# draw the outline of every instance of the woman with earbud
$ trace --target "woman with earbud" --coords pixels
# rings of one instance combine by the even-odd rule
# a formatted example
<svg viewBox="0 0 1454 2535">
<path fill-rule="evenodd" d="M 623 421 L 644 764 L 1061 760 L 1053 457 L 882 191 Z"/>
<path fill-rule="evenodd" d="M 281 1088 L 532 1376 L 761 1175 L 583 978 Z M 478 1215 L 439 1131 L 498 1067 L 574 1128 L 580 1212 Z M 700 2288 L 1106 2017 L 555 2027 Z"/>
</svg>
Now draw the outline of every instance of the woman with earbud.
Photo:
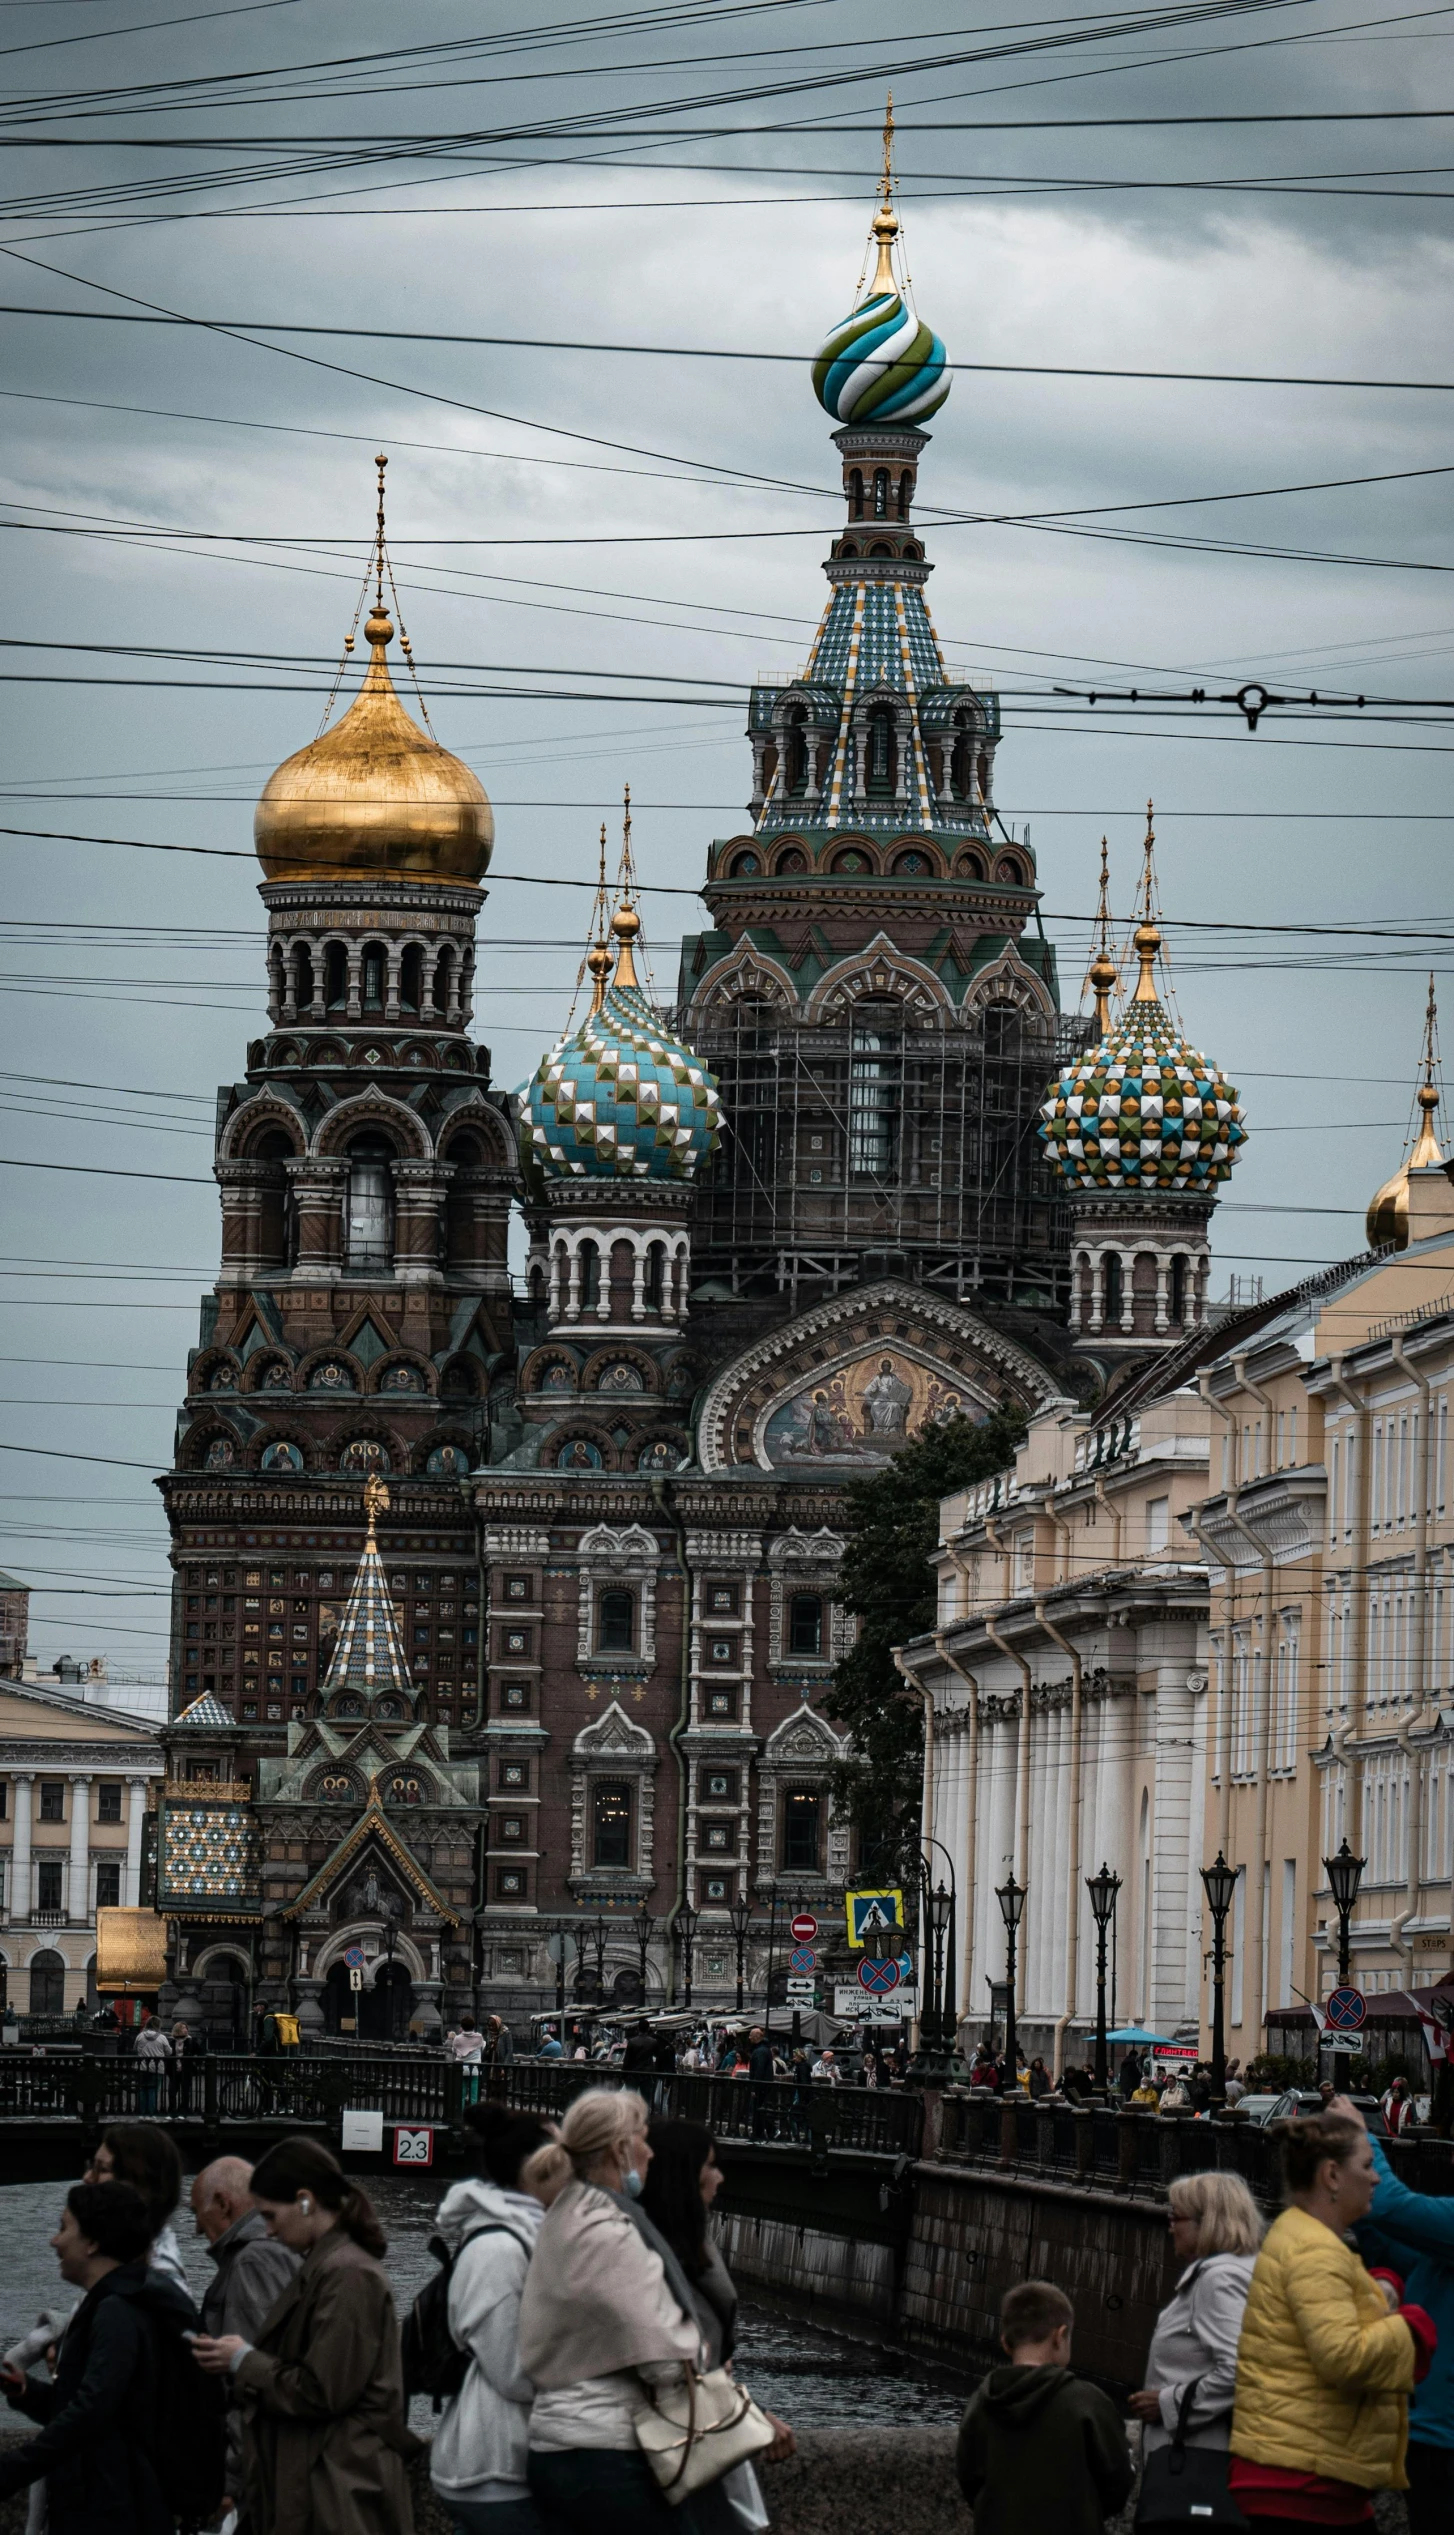
<svg viewBox="0 0 1454 2535">
<path fill-rule="evenodd" d="M 577 2096 L 560 2123 L 559 2142 L 570 2158 L 573 2177 L 546 2213 L 525 2280 L 520 2309 L 518 2358 L 536 2390 L 529 2423 L 529 2487 L 554 2535 L 643 2535 L 650 2528 L 700 2535 L 693 2500 L 668 2505 L 637 2441 L 636 2426 L 653 2386 L 680 2380 L 684 2363 L 703 2366 L 703 2342 L 690 2286 L 675 2253 L 638 2206 L 652 2152 L 647 2139 L 648 2105 L 634 2090 L 594 2088 Z"/>
<path fill-rule="evenodd" d="M 274 2237 L 303 2256 L 301 2267 L 265 2321 L 254 2345 L 235 2335 L 197 2339 L 194 2356 L 206 2371 L 233 2375 L 245 2419 L 243 2521 L 250 2535 L 413 2535 L 404 2459 L 419 2447 L 407 2427 L 398 2324 L 382 2261 L 386 2243 L 367 2196 L 350 2183 L 331 2153 L 312 2139 L 294 2136 L 269 2149 L 252 2172 L 252 2195 Z"/>
<path fill-rule="evenodd" d="M 1371 2492 L 1405 2488 L 1409 2390 L 1428 2371 L 1437 2337 L 1423 2308 L 1402 2302 L 1402 2287 L 1391 2275 L 1370 2276 L 1344 2235 L 1368 2214 L 1377 2178 L 1369 2140 L 1360 2122 L 1321 2113 L 1282 2126 L 1281 2145 L 1287 2205 L 1269 2230 L 1253 2271 L 1237 2353 L 1229 2488 L 1258 2535 L 1290 2535 L 1293 2529 L 1372 2526 Z"/>
</svg>

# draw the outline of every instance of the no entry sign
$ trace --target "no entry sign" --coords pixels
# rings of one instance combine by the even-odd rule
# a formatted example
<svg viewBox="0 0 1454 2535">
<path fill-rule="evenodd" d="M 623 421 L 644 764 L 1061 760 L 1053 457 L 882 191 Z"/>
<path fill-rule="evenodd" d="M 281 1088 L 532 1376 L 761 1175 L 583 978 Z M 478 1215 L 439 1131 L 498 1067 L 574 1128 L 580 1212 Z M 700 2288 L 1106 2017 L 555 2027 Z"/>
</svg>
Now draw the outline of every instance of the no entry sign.
<svg viewBox="0 0 1454 2535">
<path fill-rule="evenodd" d="M 790 1923 L 790 1930 L 793 1937 L 799 1944 L 809 1944 L 818 1933 L 818 1921 L 814 1915 L 805 1911 L 795 1914 Z"/>
</svg>

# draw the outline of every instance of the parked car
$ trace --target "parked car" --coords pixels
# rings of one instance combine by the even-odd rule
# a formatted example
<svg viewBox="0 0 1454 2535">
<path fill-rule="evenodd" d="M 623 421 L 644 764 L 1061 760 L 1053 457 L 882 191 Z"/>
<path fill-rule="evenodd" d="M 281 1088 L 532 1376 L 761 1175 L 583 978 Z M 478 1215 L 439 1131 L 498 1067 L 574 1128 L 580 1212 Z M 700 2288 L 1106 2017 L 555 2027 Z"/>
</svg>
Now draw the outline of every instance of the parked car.
<svg viewBox="0 0 1454 2535">
<path fill-rule="evenodd" d="M 1264 2121 L 1304 2118 L 1319 2113 L 1323 2108 L 1322 2096 L 1317 2090 L 1291 2089 L 1276 2099 L 1274 2110 L 1259 2117 Z M 1375 2096 L 1353 2092 L 1349 2098 L 1357 2106 L 1371 2135 L 1388 2137 L 1388 2129 L 1379 2101 Z M 1266 2098 L 1244 2098 L 1242 2109 L 1249 2109 L 1253 2103 L 1262 2103 Z"/>
<path fill-rule="evenodd" d="M 1258 2126 L 1265 2126 L 1273 2120 L 1285 2117 L 1286 2095 L 1271 2093 L 1249 2094 L 1242 2095 L 1236 2107 L 1237 2113 Z"/>
</svg>

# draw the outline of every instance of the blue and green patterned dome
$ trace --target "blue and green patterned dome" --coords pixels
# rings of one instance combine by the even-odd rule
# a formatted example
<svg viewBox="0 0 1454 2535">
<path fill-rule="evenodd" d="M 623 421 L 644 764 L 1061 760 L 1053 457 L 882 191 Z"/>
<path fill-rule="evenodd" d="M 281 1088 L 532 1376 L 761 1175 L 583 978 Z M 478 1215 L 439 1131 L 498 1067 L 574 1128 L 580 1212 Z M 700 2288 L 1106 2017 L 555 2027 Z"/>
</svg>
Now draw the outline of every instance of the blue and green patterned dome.
<svg viewBox="0 0 1454 2535">
<path fill-rule="evenodd" d="M 1142 978 L 1135 997 L 1096 1045 L 1065 1069 L 1040 1110 L 1038 1130 L 1048 1160 L 1072 1188 L 1084 1192 L 1140 1194 L 1173 1191 L 1195 1194 L 1227 1179 L 1246 1134 L 1236 1092 L 1213 1063 L 1186 1043 L 1150 983 L 1150 965 L 1161 937 L 1145 927 L 1136 940 L 1142 955 Z"/>
<path fill-rule="evenodd" d="M 716 1081 L 690 1050 L 668 1032 L 636 982 L 630 947 L 640 924 L 631 908 L 622 908 L 612 925 L 620 944 L 615 977 L 600 1003 L 572 1035 L 561 1040 L 542 1061 L 524 1094 L 521 1133 L 522 1160 L 529 1181 L 572 1178 L 686 1180 L 718 1146 L 721 1111 Z"/>
<path fill-rule="evenodd" d="M 942 341 L 898 293 L 870 298 L 832 329 L 814 360 L 813 388 L 825 410 L 840 426 L 920 426 L 942 406 L 950 391 L 946 350 Z"/>
</svg>

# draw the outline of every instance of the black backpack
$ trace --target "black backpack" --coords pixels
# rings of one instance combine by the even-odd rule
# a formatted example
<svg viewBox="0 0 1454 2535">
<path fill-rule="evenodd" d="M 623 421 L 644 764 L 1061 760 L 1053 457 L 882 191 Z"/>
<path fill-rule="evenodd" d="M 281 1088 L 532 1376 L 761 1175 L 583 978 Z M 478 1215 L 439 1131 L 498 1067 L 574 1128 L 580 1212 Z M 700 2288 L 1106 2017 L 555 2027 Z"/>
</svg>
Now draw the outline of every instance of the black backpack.
<svg viewBox="0 0 1454 2535">
<path fill-rule="evenodd" d="M 439 2267 L 419 2291 L 400 2330 L 405 2396 L 428 2395 L 435 2413 L 459 2394 L 469 2369 L 471 2355 L 455 2342 L 448 2323 L 449 2288 L 455 2259 L 438 2233 L 429 2236 L 428 2249 Z M 514 2233 L 496 2222 L 484 2222 L 463 2238 L 459 2250 L 485 2233 Z"/>
<path fill-rule="evenodd" d="M 212 2522 L 226 2490 L 226 2380 L 204 2373 L 195 2363 L 191 2343 L 182 2336 L 187 2314 L 173 2303 L 147 2300 L 145 2308 L 154 2354 L 153 2434 L 146 2442 L 148 2458 L 161 2486 L 168 2509 L 184 2533 Z"/>
</svg>

